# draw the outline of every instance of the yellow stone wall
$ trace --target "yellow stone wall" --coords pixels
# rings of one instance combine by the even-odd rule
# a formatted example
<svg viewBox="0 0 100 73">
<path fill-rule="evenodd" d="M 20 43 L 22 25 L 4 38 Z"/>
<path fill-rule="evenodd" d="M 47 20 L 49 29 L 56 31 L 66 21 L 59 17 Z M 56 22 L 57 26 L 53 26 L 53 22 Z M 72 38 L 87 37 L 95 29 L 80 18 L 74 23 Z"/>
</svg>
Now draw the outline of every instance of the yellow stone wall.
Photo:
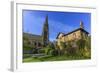
<svg viewBox="0 0 100 73">
<path fill-rule="evenodd" d="M 80 39 L 81 38 L 81 34 L 80 31 L 81 33 L 80 29 L 79 31 L 74 32 L 68 35 L 64 36 L 65 42 L 73 40 Z"/>
<path fill-rule="evenodd" d="M 64 35 L 64 36 L 62 36 L 57 39 L 57 43 L 60 49 L 61 49 L 61 42 L 68 42 L 68 41 L 72 41 L 72 40 L 78 40 L 78 39 L 81 39 L 82 37 L 83 36 L 83 38 L 86 38 L 88 35 L 85 33 L 79 30 L 70 34 L 72 34 Z M 81 33 L 83 33 L 81 34 Z M 83 35 L 82 35 L 83 34 Z"/>
<path fill-rule="evenodd" d="M 57 45 L 59 46 L 60 50 L 62 50 L 61 43 L 62 42 L 64 42 L 64 37 L 59 37 L 61 38 L 57 39 Z"/>
</svg>

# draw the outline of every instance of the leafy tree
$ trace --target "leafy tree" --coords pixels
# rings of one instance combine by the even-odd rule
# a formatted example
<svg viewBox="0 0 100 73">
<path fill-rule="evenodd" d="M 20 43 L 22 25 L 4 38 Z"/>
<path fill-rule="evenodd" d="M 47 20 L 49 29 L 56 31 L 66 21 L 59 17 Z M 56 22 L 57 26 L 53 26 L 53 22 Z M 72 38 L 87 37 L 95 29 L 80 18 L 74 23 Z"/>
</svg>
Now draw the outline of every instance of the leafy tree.
<svg viewBox="0 0 100 73">
<path fill-rule="evenodd" d="M 84 49 L 85 53 L 84 51 L 84 56 L 90 58 L 91 56 L 91 37 L 89 35 L 86 40 L 85 51 Z"/>
<path fill-rule="evenodd" d="M 76 48 L 72 47 L 71 47 L 67 49 L 67 55 L 74 56 L 72 55 L 76 55 Z"/>
<path fill-rule="evenodd" d="M 72 46 L 74 45 L 72 43 L 70 40 L 67 44 L 67 50 L 66 48 L 67 52 L 67 55 L 72 56 L 76 54 L 76 48 Z"/>
<path fill-rule="evenodd" d="M 79 49 L 84 49 L 85 47 L 85 43 L 87 42 L 83 39 L 79 39 L 77 42 L 77 45 Z"/>
<path fill-rule="evenodd" d="M 89 35 L 86 40 L 86 48 L 91 49 L 91 37 Z"/>
<path fill-rule="evenodd" d="M 77 45 L 79 50 L 79 54 L 82 56 L 86 57 L 90 57 L 91 56 L 90 47 L 91 49 L 91 44 L 90 37 L 85 38 L 87 39 L 81 39 L 77 41 Z"/>
</svg>

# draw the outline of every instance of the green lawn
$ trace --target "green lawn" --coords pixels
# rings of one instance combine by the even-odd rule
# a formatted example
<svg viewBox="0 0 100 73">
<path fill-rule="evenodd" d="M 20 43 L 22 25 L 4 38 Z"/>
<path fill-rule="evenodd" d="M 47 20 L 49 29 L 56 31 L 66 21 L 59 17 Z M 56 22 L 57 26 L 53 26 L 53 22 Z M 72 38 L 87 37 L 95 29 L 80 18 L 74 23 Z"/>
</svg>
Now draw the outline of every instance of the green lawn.
<svg viewBox="0 0 100 73">
<path fill-rule="evenodd" d="M 38 62 L 51 61 L 58 61 L 71 60 L 80 60 L 84 59 L 82 60 L 89 59 L 91 58 L 81 57 L 83 56 L 79 57 L 81 56 L 68 56 L 64 55 L 62 56 L 54 56 L 42 57 L 33 57 L 25 58 L 24 57 L 23 62 Z"/>
</svg>

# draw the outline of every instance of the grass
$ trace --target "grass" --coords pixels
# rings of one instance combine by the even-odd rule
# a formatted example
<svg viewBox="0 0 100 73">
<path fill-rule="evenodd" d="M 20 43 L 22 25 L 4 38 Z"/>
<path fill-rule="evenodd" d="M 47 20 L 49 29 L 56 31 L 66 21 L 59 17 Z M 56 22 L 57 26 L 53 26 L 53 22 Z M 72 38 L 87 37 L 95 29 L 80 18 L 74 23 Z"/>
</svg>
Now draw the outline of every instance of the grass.
<svg viewBox="0 0 100 73">
<path fill-rule="evenodd" d="M 26 61 L 27 63 L 30 62 L 38 62 L 51 61 L 58 61 L 71 60 L 80 60 L 91 59 L 89 58 L 88 58 L 80 56 L 69 56 L 64 55 L 60 56 L 54 56 L 42 57 L 34 57 L 24 58 L 23 60 L 24 64 Z"/>
</svg>

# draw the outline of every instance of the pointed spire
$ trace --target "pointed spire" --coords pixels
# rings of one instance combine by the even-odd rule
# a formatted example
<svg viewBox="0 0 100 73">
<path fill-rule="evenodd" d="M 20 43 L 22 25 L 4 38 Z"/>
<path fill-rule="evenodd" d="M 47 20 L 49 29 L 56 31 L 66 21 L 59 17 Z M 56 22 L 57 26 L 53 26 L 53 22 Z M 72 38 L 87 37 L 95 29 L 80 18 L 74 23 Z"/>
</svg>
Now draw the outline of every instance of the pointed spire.
<svg viewBox="0 0 100 73">
<path fill-rule="evenodd" d="M 49 29 L 48 20 L 48 16 L 47 14 L 45 20 L 42 33 L 43 39 L 43 44 L 44 46 L 48 44 L 49 40 Z"/>
<path fill-rule="evenodd" d="M 49 23 L 48 22 L 48 15 L 46 15 L 45 24 Z"/>
<path fill-rule="evenodd" d="M 80 28 L 84 29 L 84 25 L 82 21 L 80 21 Z"/>
</svg>

